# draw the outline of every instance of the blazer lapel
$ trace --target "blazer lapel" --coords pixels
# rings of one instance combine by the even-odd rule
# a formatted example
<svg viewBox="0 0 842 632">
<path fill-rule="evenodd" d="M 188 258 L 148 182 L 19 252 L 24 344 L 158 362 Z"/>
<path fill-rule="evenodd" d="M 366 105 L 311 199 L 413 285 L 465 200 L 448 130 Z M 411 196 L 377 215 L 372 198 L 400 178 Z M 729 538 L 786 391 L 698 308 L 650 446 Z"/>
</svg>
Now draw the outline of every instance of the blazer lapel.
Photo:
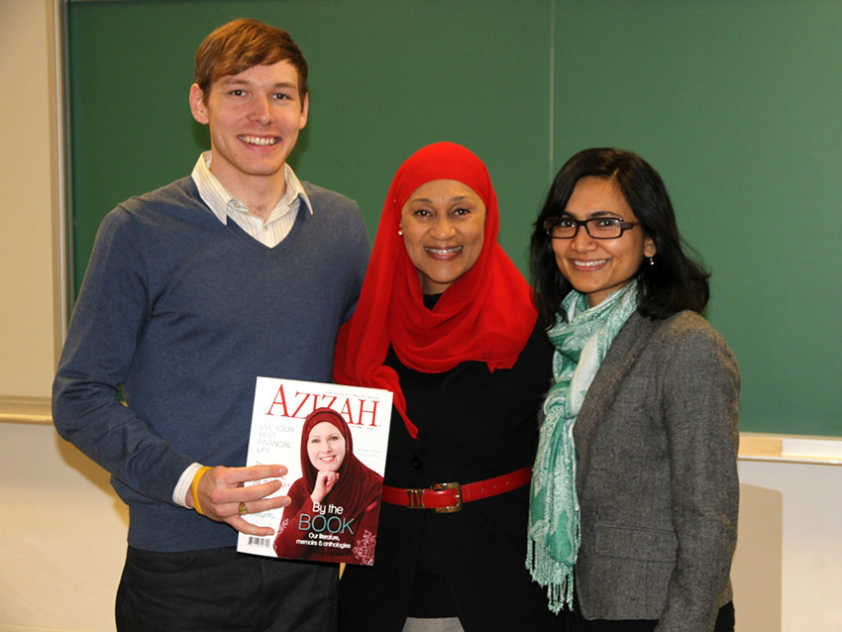
<svg viewBox="0 0 842 632">
<path fill-rule="evenodd" d="M 588 390 L 576 420 L 574 430 L 577 458 L 577 472 L 587 471 L 588 449 L 590 438 L 599 421 L 600 417 L 612 404 L 620 385 L 647 344 L 652 334 L 658 326 L 658 322 L 643 317 L 635 311 L 617 334 Z"/>
</svg>

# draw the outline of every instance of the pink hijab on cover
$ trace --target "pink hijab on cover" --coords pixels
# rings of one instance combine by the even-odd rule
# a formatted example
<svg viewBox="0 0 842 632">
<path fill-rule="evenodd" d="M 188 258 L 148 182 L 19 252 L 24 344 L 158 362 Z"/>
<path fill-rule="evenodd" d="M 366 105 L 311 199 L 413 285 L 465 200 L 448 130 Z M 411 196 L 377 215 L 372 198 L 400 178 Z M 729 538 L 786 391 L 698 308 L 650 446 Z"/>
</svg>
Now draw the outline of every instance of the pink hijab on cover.
<svg viewBox="0 0 842 632">
<path fill-rule="evenodd" d="M 343 515 L 355 517 L 363 513 L 379 495 L 382 477 L 361 462 L 353 453 L 353 439 L 348 425 L 338 412 L 330 408 L 318 408 L 308 415 L 303 426 L 300 453 L 302 474 L 307 484 L 307 490 L 312 491 L 315 487 L 317 471 L 310 461 L 307 445 L 312 428 L 323 421 L 332 424 L 342 435 L 345 440 L 345 453 L 343 461 L 338 471 L 339 479 L 327 495 L 325 501 L 343 507 Z"/>
</svg>

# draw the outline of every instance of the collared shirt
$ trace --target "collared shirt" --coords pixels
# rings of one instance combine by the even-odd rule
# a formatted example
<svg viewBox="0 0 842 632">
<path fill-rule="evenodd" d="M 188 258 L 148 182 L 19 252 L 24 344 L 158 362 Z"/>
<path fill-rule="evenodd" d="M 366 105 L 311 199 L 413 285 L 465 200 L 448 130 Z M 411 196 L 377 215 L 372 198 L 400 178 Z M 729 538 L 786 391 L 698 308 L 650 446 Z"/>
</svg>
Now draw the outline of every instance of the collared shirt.
<svg viewBox="0 0 842 632">
<path fill-rule="evenodd" d="M 227 224 L 229 218 L 248 234 L 268 247 L 275 247 L 288 235 L 294 224 L 300 204 L 304 204 L 309 212 L 313 213 L 312 205 L 300 181 L 288 164 L 284 164 L 284 174 L 286 186 L 285 193 L 272 210 L 265 221 L 251 214 L 244 203 L 230 194 L 210 170 L 212 155 L 211 151 L 206 151 L 200 155 L 192 172 L 191 176 L 197 187 L 200 197 L 223 224 Z"/>
<path fill-rule="evenodd" d="M 226 225 L 229 218 L 248 234 L 268 247 L 275 247 L 288 235 L 293 226 L 301 203 L 305 205 L 310 214 L 313 214 L 312 204 L 300 181 L 290 166 L 285 163 L 284 170 L 286 188 L 284 194 L 272 210 L 266 222 L 250 213 L 244 203 L 230 194 L 210 170 L 212 151 L 206 151 L 200 155 L 191 174 L 200 197 L 220 221 Z M 181 475 L 173 491 L 173 500 L 177 505 L 186 506 L 185 497 L 191 486 L 194 477 L 202 465 L 194 462 Z"/>
</svg>

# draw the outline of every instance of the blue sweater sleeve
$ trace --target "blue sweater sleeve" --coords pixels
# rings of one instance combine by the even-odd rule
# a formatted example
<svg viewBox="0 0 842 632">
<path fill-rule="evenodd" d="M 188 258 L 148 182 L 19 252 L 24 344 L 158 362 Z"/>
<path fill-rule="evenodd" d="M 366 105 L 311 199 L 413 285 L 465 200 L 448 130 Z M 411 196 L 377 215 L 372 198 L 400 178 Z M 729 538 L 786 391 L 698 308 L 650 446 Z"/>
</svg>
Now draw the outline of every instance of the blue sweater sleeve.
<svg viewBox="0 0 842 632">
<path fill-rule="evenodd" d="M 82 288 L 76 304 L 53 387 L 53 417 L 58 432 L 126 485 L 146 496 L 165 502 L 172 502 L 172 492 L 179 476 L 194 459 L 176 450 L 172 445 L 155 434 L 147 423 L 120 401 L 120 387 L 126 379 L 149 309 L 149 284 L 144 260 L 130 214 L 119 207 L 106 216 L 99 229 Z"/>
</svg>

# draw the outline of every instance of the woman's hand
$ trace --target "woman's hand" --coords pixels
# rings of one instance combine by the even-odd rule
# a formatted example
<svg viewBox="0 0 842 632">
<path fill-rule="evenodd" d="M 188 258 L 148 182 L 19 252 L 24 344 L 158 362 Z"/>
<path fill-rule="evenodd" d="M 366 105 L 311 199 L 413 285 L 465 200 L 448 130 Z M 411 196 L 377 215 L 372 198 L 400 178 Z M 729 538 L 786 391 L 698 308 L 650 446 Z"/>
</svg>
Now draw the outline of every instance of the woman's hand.
<svg viewBox="0 0 842 632">
<path fill-rule="evenodd" d="M 321 504 L 324 498 L 331 490 L 339 479 L 339 473 L 331 471 L 318 471 L 313 492 L 311 494 L 312 502 Z"/>
</svg>

